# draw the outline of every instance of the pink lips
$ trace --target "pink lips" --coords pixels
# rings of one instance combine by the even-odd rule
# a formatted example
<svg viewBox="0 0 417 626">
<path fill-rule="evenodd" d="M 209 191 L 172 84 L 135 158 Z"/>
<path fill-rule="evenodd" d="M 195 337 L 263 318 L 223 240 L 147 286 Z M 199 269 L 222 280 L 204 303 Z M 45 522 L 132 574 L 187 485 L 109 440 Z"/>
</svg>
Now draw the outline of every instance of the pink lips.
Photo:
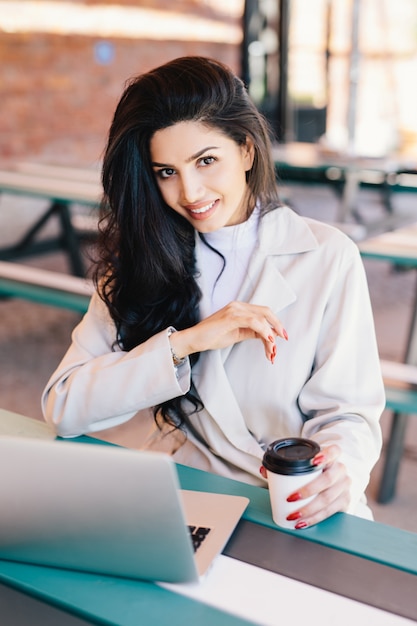
<svg viewBox="0 0 417 626">
<path fill-rule="evenodd" d="M 202 220 L 206 219 L 212 215 L 216 208 L 219 200 L 215 200 L 207 203 L 201 203 L 194 205 L 188 205 L 184 206 L 184 207 L 193 219 Z"/>
</svg>

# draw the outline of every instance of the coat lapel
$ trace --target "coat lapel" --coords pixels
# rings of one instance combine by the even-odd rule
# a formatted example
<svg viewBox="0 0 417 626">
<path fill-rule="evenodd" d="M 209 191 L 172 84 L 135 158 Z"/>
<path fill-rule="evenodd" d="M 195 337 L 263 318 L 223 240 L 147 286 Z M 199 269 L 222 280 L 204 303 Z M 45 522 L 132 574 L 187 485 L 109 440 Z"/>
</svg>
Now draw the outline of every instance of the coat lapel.
<svg viewBox="0 0 417 626">
<path fill-rule="evenodd" d="M 251 260 L 249 271 L 238 295 L 239 300 L 270 307 L 279 317 L 279 312 L 296 300 L 296 294 L 279 270 L 279 257 L 284 254 L 293 254 L 310 250 L 318 246 L 317 241 L 305 221 L 284 206 L 264 216 L 260 221 L 259 238 L 259 245 Z M 201 354 L 198 362 L 193 368 L 193 380 L 200 397 L 215 423 L 198 413 L 195 418 L 196 426 L 206 440 L 218 442 L 217 454 L 222 454 L 222 437 L 219 437 L 219 427 L 228 441 L 237 448 L 260 459 L 264 451 L 248 430 L 243 416 L 230 385 L 225 369 L 225 364 L 233 346 L 220 350 L 208 351 Z M 202 319 L 209 314 L 209 304 L 204 295 L 204 286 L 201 282 L 203 297 L 200 306 Z M 204 245 L 198 238 L 197 251 L 197 263 L 199 246 Z"/>
</svg>

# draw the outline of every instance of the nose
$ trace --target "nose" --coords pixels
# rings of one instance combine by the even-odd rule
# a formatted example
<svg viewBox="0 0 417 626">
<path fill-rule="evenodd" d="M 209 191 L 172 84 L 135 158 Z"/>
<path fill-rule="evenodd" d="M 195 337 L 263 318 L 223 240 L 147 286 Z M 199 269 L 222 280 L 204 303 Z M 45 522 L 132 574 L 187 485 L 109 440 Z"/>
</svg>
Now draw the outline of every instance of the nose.
<svg viewBox="0 0 417 626">
<path fill-rule="evenodd" d="M 201 181 L 200 177 L 195 172 L 191 173 L 182 174 L 181 179 L 181 200 L 183 204 L 192 204 L 202 199 L 204 195 L 204 188 Z"/>
</svg>

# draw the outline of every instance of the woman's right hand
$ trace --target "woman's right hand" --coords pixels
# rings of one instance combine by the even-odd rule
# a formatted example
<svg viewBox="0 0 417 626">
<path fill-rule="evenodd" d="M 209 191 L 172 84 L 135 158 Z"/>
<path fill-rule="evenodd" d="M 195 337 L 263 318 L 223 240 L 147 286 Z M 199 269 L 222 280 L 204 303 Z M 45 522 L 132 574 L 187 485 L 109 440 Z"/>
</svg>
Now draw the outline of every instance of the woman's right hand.
<svg viewBox="0 0 417 626">
<path fill-rule="evenodd" d="M 267 359 L 273 363 L 276 355 L 276 347 L 275 340 L 278 335 L 286 340 L 288 336 L 281 322 L 268 307 L 241 302 L 234 301 L 192 327 L 172 334 L 170 340 L 173 351 L 180 358 L 199 352 L 224 348 L 246 340 L 256 338 L 262 341 Z"/>
</svg>

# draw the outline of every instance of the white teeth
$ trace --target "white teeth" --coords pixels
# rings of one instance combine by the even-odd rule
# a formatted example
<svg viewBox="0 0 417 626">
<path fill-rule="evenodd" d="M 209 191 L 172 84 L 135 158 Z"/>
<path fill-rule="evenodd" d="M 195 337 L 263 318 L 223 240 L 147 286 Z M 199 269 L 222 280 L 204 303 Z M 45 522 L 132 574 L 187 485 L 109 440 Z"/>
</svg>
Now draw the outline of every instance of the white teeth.
<svg viewBox="0 0 417 626">
<path fill-rule="evenodd" d="M 192 213 L 195 213 L 200 214 L 206 212 L 212 208 L 214 206 L 215 202 L 214 200 L 213 202 L 206 206 L 199 209 L 191 210 Z"/>
</svg>

